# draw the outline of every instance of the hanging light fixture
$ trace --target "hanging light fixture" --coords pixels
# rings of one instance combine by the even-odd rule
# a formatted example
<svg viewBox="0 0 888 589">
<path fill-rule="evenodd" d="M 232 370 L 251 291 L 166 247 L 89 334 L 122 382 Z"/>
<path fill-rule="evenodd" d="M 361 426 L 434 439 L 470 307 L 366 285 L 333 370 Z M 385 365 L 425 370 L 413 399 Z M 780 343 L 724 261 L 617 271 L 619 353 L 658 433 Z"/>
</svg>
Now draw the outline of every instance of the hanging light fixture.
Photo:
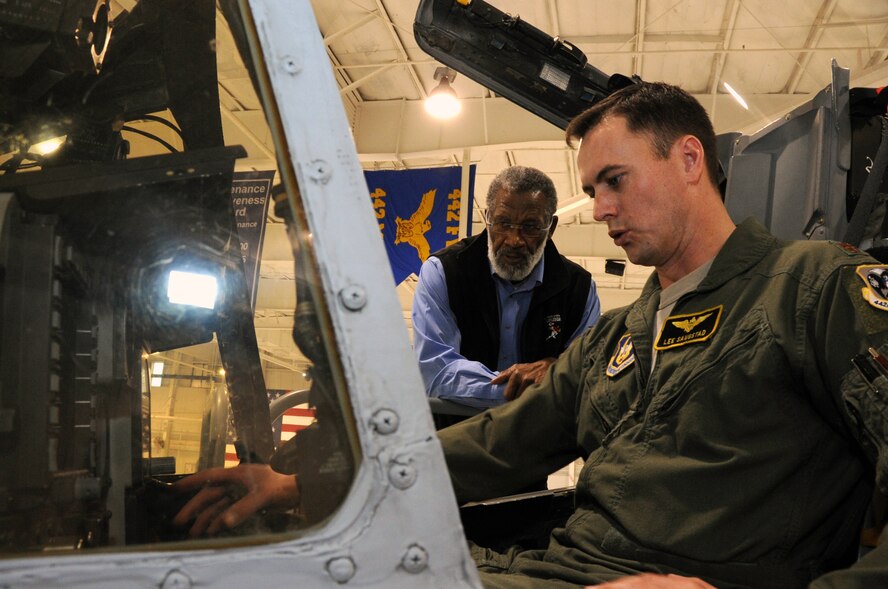
<svg viewBox="0 0 888 589">
<path fill-rule="evenodd" d="M 437 67 L 433 78 L 440 82 L 431 92 L 425 102 L 425 109 L 432 117 L 444 120 L 454 118 L 461 110 L 461 102 L 456 93 L 450 85 L 455 78 L 456 74 L 453 70 L 448 67 Z"/>
</svg>

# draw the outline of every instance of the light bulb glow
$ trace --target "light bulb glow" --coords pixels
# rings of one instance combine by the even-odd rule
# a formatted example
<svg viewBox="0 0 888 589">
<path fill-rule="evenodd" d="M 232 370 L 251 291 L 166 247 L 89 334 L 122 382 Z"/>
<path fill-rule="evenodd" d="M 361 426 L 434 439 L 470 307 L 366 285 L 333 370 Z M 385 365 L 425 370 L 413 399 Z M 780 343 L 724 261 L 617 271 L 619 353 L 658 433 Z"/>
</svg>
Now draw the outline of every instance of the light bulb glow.
<svg viewBox="0 0 888 589">
<path fill-rule="evenodd" d="M 46 156 L 56 151 L 65 143 L 67 136 L 63 135 L 39 142 L 30 146 L 28 150 L 31 153 L 41 156 Z"/>
<path fill-rule="evenodd" d="M 447 85 L 444 84 L 434 89 L 426 100 L 424 105 L 427 113 L 434 118 L 445 120 L 453 118 L 461 112 L 461 102 L 456 95 L 452 88 Z"/>
</svg>

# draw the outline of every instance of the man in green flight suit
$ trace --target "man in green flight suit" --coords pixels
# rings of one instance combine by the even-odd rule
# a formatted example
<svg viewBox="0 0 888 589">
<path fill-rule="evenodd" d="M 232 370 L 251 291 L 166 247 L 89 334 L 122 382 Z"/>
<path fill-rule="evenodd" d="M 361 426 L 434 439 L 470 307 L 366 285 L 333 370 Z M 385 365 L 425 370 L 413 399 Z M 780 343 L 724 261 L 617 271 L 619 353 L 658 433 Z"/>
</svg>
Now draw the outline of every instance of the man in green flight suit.
<svg viewBox="0 0 888 589">
<path fill-rule="evenodd" d="M 574 119 L 568 129 L 568 142 L 579 141 L 578 166 L 584 191 L 594 199 L 594 214 L 633 263 L 655 267 L 637 302 L 610 312 L 562 354 L 539 385 L 532 386 L 516 401 L 439 432 L 458 498 L 464 502 L 509 494 L 581 456 L 586 461 L 577 485 L 575 511 L 563 528 L 554 530 L 547 549 L 501 553 L 472 547 L 486 588 L 602 587 L 668 587 L 769 588 L 888 587 L 888 542 L 855 564 L 861 522 L 875 483 L 888 492 L 888 374 L 879 362 L 888 356 L 888 300 L 868 281 L 888 268 L 852 247 L 834 242 L 786 242 L 777 239 L 755 220 L 732 223 L 716 185 L 716 141 L 703 106 L 685 92 L 667 84 L 641 83 L 617 92 Z"/>
</svg>

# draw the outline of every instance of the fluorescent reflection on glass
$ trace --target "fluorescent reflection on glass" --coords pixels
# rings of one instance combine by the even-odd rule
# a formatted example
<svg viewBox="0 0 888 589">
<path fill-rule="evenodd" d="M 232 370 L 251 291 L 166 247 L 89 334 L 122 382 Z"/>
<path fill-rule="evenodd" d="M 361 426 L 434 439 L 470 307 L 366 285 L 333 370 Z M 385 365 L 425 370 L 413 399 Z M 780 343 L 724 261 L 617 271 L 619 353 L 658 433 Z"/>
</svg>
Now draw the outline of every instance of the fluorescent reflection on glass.
<svg viewBox="0 0 888 589">
<path fill-rule="evenodd" d="M 746 102 L 738 92 L 726 82 L 722 82 L 725 88 L 732 96 L 744 109 L 748 110 L 749 108 Z"/>
<path fill-rule="evenodd" d="M 173 270 L 169 274 L 168 294 L 169 303 L 193 306 L 209 309 L 214 309 L 218 289 L 216 277 L 210 275 Z"/>
<path fill-rule="evenodd" d="M 152 363 L 151 372 L 152 377 L 151 380 L 151 386 L 156 387 L 160 387 L 162 384 L 162 376 L 164 368 L 164 362 L 160 361 L 156 361 Z"/>
</svg>

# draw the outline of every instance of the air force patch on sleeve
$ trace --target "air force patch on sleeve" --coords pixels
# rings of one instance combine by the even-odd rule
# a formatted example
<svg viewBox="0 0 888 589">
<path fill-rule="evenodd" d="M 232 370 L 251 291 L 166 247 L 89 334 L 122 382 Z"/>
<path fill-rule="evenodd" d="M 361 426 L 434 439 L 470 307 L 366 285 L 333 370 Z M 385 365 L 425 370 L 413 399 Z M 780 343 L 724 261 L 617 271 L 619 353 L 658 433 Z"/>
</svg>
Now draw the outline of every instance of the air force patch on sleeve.
<svg viewBox="0 0 888 589">
<path fill-rule="evenodd" d="M 612 378 L 634 363 L 635 359 L 634 349 L 630 334 L 626 333 L 619 340 L 617 351 L 608 363 L 606 370 L 606 376 Z"/>
<path fill-rule="evenodd" d="M 888 266 L 882 265 L 861 265 L 856 268 L 856 273 L 863 280 L 865 287 L 861 290 L 864 300 L 875 308 L 882 310 L 888 310 Z"/>
<path fill-rule="evenodd" d="M 722 305 L 716 307 L 690 314 L 668 316 L 653 347 L 659 351 L 708 340 L 716 332 L 723 309 Z"/>
</svg>

